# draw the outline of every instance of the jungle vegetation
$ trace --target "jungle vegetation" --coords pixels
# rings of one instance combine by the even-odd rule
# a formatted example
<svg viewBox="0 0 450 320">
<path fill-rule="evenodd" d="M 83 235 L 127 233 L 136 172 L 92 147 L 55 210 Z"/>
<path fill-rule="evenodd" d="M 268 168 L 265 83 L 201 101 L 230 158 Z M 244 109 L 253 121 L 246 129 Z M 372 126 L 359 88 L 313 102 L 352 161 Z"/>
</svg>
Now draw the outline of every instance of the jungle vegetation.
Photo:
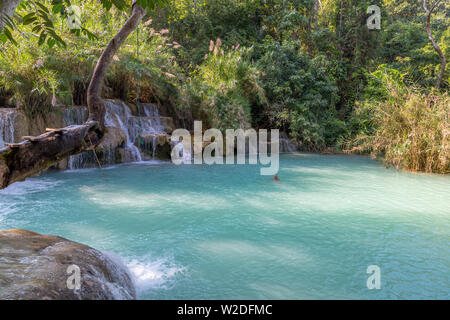
<svg viewBox="0 0 450 320">
<path fill-rule="evenodd" d="M 437 0 L 193 0 L 137 1 L 145 9 L 136 26 L 112 55 L 104 76 L 92 81 L 98 61 L 110 42 L 135 14 L 131 1 L 119 0 L 25 0 L 19 1 L 13 15 L 3 20 L 0 36 L 0 105 L 21 107 L 29 117 L 47 112 L 56 105 L 89 105 L 89 89 L 98 82 L 91 94 L 107 98 L 118 98 L 134 103 L 139 100 L 170 106 L 185 120 L 203 120 L 206 126 L 220 128 L 280 128 L 304 151 L 320 151 L 364 153 L 382 157 L 387 164 L 413 171 L 450 173 L 450 147 L 449 102 L 450 75 L 446 61 L 450 55 L 450 2 Z M 367 10 L 372 4 L 381 8 L 381 29 L 369 29 L 366 22 L 371 15 Z M 67 21 L 72 17 L 71 6 L 80 7 L 79 28 L 72 29 Z M 141 87 L 139 97 L 136 89 L 139 81 Z"/>
</svg>

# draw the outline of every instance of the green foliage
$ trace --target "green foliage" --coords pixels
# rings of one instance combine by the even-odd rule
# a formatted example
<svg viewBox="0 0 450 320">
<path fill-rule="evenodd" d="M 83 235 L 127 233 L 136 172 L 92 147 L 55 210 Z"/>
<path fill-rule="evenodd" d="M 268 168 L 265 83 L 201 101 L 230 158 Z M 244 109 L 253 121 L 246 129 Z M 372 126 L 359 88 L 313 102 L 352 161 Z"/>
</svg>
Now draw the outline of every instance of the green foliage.
<svg viewBox="0 0 450 320">
<path fill-rule="evenodd" d="M 71 7 L 80 3 L 75 0 L 22 0 L 19 5 L 17 12 L 13 17 L 5 17 L 6 26 L 0 33 L 0 41 L 4 43 L 8 40 L 17 46 L 17 41 L 13 34 L 14 30 L 19 29 L 19 26 L 29 26 L 34 34 L 38 36 L 38 45 L 40 46 L 46 43 L 50 47 L 56 45 L 65 47 L 66 43 L 56 30 L 55 25 L 55 21 L 59 19 L 66 19 L 70 17 L 72 13 Z M 129 1 L 123 0 L 99 0 L 103 8 L 109 11 L 113 6 L 121 12 L 129 8 Z M 154 10 L 167 4 L 168 0 L 137 0 L 137 4 L 148 10 Z M 79 36 L 82 34 L 92 40 L 96 36 L 81 24 L 77 27 L 69 31 Z"/>
<path fill-rule="evenodd" d="M 261 87 L 259 81 L 260 73 L 248 59 L 250 51 L 233 47 L 229 49 L 222 49 L 220 38 L 215 43 L 211 41 L 211 51 L 205 58 L 204 62 L 192 73 L 189 95 L 194 96 L 190 99 L 197 102 L 192 105 L 194 115 L 206 120 L 210 126 L 221 129 L 234 128 L 249 128 L 251 125 L 251 110 L 252 106 L 266 103 L 264 91 Z"/>
<path fill-rule="evenodd" d="M 49 70 L 40 68 L 40 61 L 32 62 L 31 55 L 21 55 L 15 58 L 11 56 L 3 61 L 2 70 L 0 78 L 0 84 L 4 89 L 6 93 L 12 93 L 12 97 L 18 106 L 26 106 L 25 110 L 28 116 L 32 117 L 40 113 L 44 113 L 49 110 L 52 96 L 56 89 L 58 82 L 55 74 Z"/>
<path fill-rule="evenodd" d="M 243 47 L 249 47 L 259 39 L 261 18 L 259 10 L 260 4 L 260 0 L 197 0 L 195 8 L 193 0 L 172 0 L 167 8 L 163 11 L 154 14 L 154 21 L 159 29 L 168 28 L 172 39 L 183 45 L 181 49 L 178 53 L 178 59 L 182 65 L 191 71 L 198 65 L 202 63 L 204 56 L 208 51 L 209 45 L 209 41 L 220 38 L 225 47 L 230 47 L 239 43 Z"/>
<path fill-rule="evenodd" d="M 382 52 L 382 59 L 392 68 L 406 74 L 405 81 L 411 85 L 418 85 L 424 87 L 432 87 L 436 82 L 436 78 L 441 66 L 441 60 L 429 42 L 427 34 L 423 22 L 419 23 L 414 23 L 403 21 L 398 21 L 388 26 L 383 36 L 385 45 Z M 450 29 L 438 33 L 436 39 L 441 49 L 446 57 L 450 57 Z M 449 78 L 450 74 L 447 71 L 444 75 L 443 84 L 443 88 L 449 88 Z"/>
<path fill-rule="evenodd" d="M 77 35 L 68 30 L 64 19 L 56 17 L 55 24 L 62 26 L 59 31 L 67 46 L 44 46 L 39 44 L 39 37 L 29 36 L 21 38 L 15 46 L 10 43 L 1 44 L 0 65 L 0 93 L 7 104 L 14 104 L 20 107 L 30 116 L 39 113 L 44 114 L 50 110 L 52 104 L 77 105 L 86 105 L 86 94 L 92 72 L 98 58 L 106 44 L 125 22 L 126 15 L 118 10 L 111 9 L 111 11 L 98 10 L 96 1 L 89 2 L 73 1 L 71 2 L 82 7 L 82 24 L 93 30 L 99 30 L 98 36 L 90 37 L 82 34 Z M 130 38 L 114 59 L 113 64 L 109 69 L 106 78 L 103 95 L 108 98 L 119 98 L 133 102 L 137 100 L 137 91 L 138 75 L 141 74 L 141 101 L 148 102 L 166 103 L 176 106 L 178 97 L 175 87 L 180 79 L 180 72 L 174 57 L 174 45 L 165 36 L 150 29 L 151 25 L 141 27 L 140 57 L 136 57 L 136 38 Z M 32 31 L 30 26 L 24 26 L 22 30 L 27 33 Z"/>
<path fill-rule="evenodd" d="M 359 114 L 369 115 L 371 119 L 370 131 L 361 133 L 352 141 L 353 151 L 368 152 L 375 156 L 382 155 L 387 164 L 408 170 L 441 173 L 450 173 L 450 125 L 448 118 L 450 99 L 447 93 L 441 94 L 437 92 L 423 93 L 416 88 L 408 88 L 402 82 L 386 73 L 382 77 L 380 73 L 372 75 L 382 83 L 382 90 L 386 91 L 379 99 L 367 100 L 355 111 Z"/>
<path fill-rule="evenodd" d="M 426 17 L 420 1 L 394 0 L 232 0 L 143 0 L 137 2 L 150 9 L 140 29 L 141 42 L 138 57 L 135 37 L 130 37 L 115 58 L 106 77 L 103 96 L 135 102 L 138 98 L 137 88 L 140 83 L 140 101 L 157 103 L 179 110 L 187 120 L 204 120 L 205 126 L 221 128 L 278 128 L 285 132 L 305 150 L 318 151 L 332 147 L 384 155 L 388 163 L 416 170 L 444 172 L 448 161 L 437 160 L 448 156 L 448 152 L 431 150 L 448 150 L 448 138 L 442 128 L 449 123 L 443 116 L 448 105 L 449 69 L 445 71 L 440 92 L 432 91 L 442 62 L 427 37 L 425 21 Z M 131 8 L 131 0 L 49 0 L 45 1 L 23 0 L 15 16 L 6 20 L 6 27 L 0 35 L 0 104 L 17 104 L 30 115 L 48 111 L 52 101 L 61 104 L 86 104 L 86 91 L 93 68 L 103 49 L 125 22 Z M 450 57 L 449 1 L 438 5 L 432 17 L 433 36 L 449 61 Z M 378 4 L 382 10 L 382 30 L 369 30 L 366 25 L 368 5 Z M 66 22 L 69 6 L 73 4 L 82 8 L 81 29 L 69 30 Z"/>
<path fill-rule="evenodd" d="M 337 118 L 335 106 L 337 88 L 326 72 L 326 58 L 319 56 L 312 60 L 293 44 L 280 45 L 274 42 L 270 42 L 266 44 L 265 55 L 259 60 L 258 64 L 264 74 L 262 81 L 269 103 L 268 107 L 264 111 L 272 123 L 290 132 L 291 137 L 295 139 L 305 150 L 320 150 L 334 143 L 340 131 L 345 126 Z"/>
</svg>

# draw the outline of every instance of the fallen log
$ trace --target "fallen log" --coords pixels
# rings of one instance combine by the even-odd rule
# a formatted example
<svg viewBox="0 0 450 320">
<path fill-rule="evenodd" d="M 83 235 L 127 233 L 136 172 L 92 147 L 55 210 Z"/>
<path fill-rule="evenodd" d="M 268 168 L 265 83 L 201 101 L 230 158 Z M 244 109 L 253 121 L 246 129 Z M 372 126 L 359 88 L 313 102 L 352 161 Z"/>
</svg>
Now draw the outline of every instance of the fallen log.
<svg viewBox="0 0 450 320">
<path fill-rule="evenodd" d="M 24 140 L 28 140 L 32 142 L 38 141 L 39 140 L 38 137 L 32 136 L 22 136 L 21 138 L 22 142 Z"/>
<path fill-rule="evenodd" d="M 100 129 L 98 121 L 89 121 L 82 125 L 71 126 L 51 131 L 36 137 L 32 137 L 20 143 L 10 144 L 5 148 L 0 149 L 0 189 L 18 181 L 22 181 L 31 176 L 39 173 L 69 156 L 94 149 L 96 145 L 100 143 L 104 135 L 104 131 Z"/>
</svg>

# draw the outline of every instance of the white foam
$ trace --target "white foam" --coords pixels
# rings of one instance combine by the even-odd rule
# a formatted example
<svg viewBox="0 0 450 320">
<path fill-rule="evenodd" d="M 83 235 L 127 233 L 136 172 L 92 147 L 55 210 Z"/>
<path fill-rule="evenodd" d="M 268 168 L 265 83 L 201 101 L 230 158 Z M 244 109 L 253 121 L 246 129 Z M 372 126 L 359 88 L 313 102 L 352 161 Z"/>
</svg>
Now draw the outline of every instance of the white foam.
<svg viewBox="0 0 450 320">
<path fill-rule="evenodd" d="M 153 165 L 166 164 L 170 163 L 170 161 L 164 160 L 147 160 L 149 161 L 134 162 L 121 164 L 124 165 Z"/>
<path fill-rule="evenodd" d="M 176 276 L 185 272 L 186 268 L 178 266 L 168 258 L 154 258 L 150 255 L 146 255 L 138 258 L 124 258 L 114 253 L 102 251 L 102 253 L 115 263 L 119 267 L 127 271 L 134 284 L 138 297 L 147 291 L 157 289 L 161 289 L 165 290 L 171 288 L 174 283 Z"/>
<path fill-rule="evenodd" d="M 71 169 L 65 170 L 64 173 L 87 173 L 96 171 L 100 171 L 100 169 L 97 165 L 96 167 L 89 168 Z M 102 165 L 101 170 L 105 171 L 115 169 L 120 166 L 119 164 L 117 165 Z M 130 163 L 125 163 L 128 164 Z"/>
<path fill-rule="evenodd" d="M 126 264 L 132 276 L 138 295 L 152 289 L 169 289 L 174 283 L 176 275 L 183 273 L 186 269 L 176 265 L 168 259 L 164 258 L 161 258 L 153 260 L 150 258 L 131 259 Z"/>
<path fill-rule="evenodd" d="M 98 168 L 84 168 L 82 169 L 69 169 L 64 171 L 64 173 L 87 173 L 99 170 Z M 105 169 L 104 167 L 103 169 Z"/>
</svg>

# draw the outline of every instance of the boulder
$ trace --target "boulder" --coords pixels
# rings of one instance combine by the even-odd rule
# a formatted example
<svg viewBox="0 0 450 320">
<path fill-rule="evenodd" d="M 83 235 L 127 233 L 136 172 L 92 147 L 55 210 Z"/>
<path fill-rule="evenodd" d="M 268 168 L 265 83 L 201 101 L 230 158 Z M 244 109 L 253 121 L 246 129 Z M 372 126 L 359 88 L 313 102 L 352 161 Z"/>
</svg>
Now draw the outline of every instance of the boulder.
<svg viewBox="0 0 450 320">
<path fill-rule="evenodd" d="M 0 299 L 37 300 L 95 300 L 136 299 L 136 293 L 131 277 L 126 268 L 107 255 L 90 247 L 57 236 L 43 235 L 34 232 L 23 230 L 0 231 Z M 76 274 L 71 268 L 79 268 L 80 287 L 70 289 L 68 284 L 74 284 L 71 278 Z"/>
</svg>

